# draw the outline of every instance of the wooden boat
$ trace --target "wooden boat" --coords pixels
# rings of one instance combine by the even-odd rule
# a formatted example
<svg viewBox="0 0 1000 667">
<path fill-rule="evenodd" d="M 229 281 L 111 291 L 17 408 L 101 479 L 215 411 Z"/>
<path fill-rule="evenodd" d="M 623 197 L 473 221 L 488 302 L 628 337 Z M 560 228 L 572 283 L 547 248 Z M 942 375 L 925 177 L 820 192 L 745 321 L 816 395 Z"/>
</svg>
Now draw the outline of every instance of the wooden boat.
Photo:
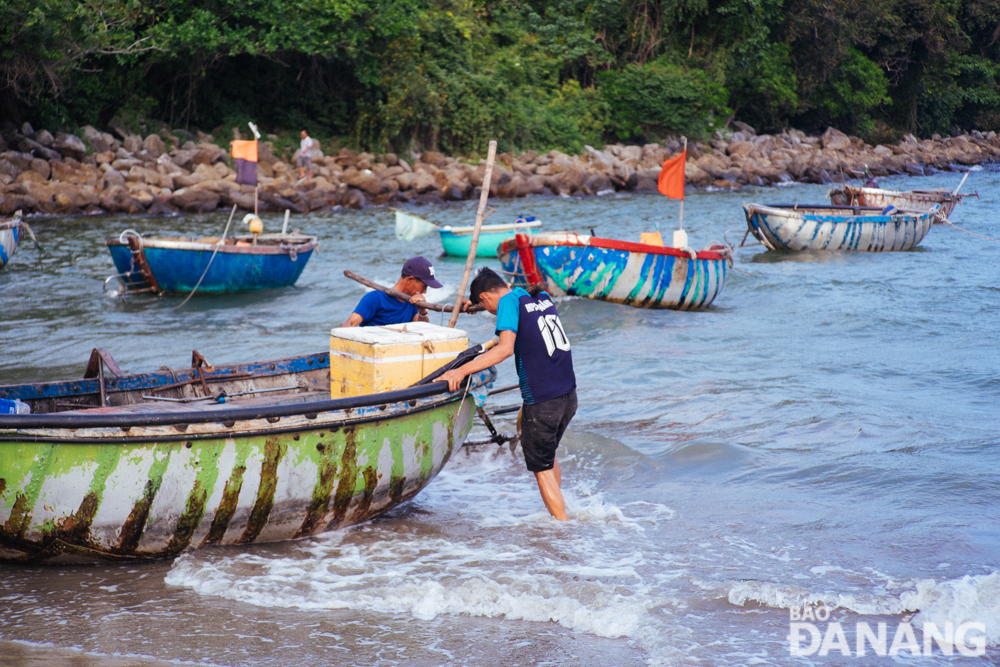
<svg viewBox="0 0 1000 667">
<path fill-rule="evenodd" d="M 513 284 L 524 287 L 541 283 L 553 296 L 574 295 L 644 308 L 666 308 L 680 310 L 693 310 L 709 306 L 723 288 L 729 255 L 728 246 L 716 245 L 695 253 L 671 247 L 621 241 L 570 232 L 539 235 L 517 234 L 515 238 L 503 242 L 498 250 L 498 256 L 505 273 L 512 278 Z"/>
<path fill-rule="evenodd" d="M 771 205 L 745 204 L 744 208 L 750 232 L 768 249 L 801 250 L 851 250 L 873 252 L 910 250 L 920 243 L 931 227 L 937 208 L 922 213 L 891 210 L 885 211 L 875 207 L 824 205 Z"/>
<path fill-rule="evenodd" d="M 469 433 L 476 402 L 467 392 L 449 393 L 443 381 L 369 396 L 330 400 L 329 352 L 271 361 L 210 367 L 196 351 L 191 369 L 122 375 L 108 353 L 95 349 L 84 380 L 0 387 L 0 398 L 21 400 L 32 406 L 32 415 L 0 415 L 0 559 L 35 563 L 165 558 L 205 545 L 228 545 L 288 540 L 365 521 L 413 497 L 435 477 Z M 473 376 L 477 388 L 496 377 L 492 369 Z"/>
<path fill-rule="evenodd" d="M 0 269 L 3 269 L 10 260 L 17 248 L 20 240 L 22 224 L 23 224 L 20 216 L 20 210 L 13 218 L 5 220 L 0 220 Z"/>
<path fill-rule="evenodd" d="M 106 242 L 127 293 L 172 291 L 191 292 L 197 286 L 199 292 L 218 293 L 285 287 L 294 285 L 319 242 L 316 236 L 271 234 L 255 236 L 228 237 L 221 245 L 218 238 L 187 239 L 183 238 L 146 238 L 128 229 L 117 239 L 111 239 Z"/>
<path fill-rule="evenodd" d="M 966 195 L 961 195 L 951 191 L 942 189 L 901 191 L 878 188 L 852 186 L 846 184 L 829 190 L 828 194 L 831 204 L 839 205 L 883 208 L 887 206 L 914 211 L 926 211 L 937 205 L 939 214 L 947 219 Z"/>
<path fill-rule="evenodd" d="M 514 234 L 525 230 L 538 228 L 543 224 L 532 217 L 520 218 L 511 224 L 482 225 L 477 247 L 476 257 L 496 257 L 499 245 L 505 240 L 512 238 Z M 471 246 L 471 242 L 474 226 L 456 227 L 446 226 L 438 229 L 445 255 L 463 257 L 467 257 Z"/>
</svg>

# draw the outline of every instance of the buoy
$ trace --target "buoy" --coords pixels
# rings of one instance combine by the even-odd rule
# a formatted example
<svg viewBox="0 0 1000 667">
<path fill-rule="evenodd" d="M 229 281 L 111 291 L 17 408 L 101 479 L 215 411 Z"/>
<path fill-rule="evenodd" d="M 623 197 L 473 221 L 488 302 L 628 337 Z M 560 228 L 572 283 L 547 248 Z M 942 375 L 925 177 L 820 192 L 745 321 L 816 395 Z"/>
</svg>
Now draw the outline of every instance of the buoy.
<svg viewBox="0 0 1000 667">
<path fill-rule="evenodd" d="M 257 216 L 253 214 L 247 214 L 242 221 L 249 226 L 249 232 L 254 236 L 253 243 L 256 246 L 257 236 L 263 232 L 263 225 L 261 219 Z"/>
</svg>

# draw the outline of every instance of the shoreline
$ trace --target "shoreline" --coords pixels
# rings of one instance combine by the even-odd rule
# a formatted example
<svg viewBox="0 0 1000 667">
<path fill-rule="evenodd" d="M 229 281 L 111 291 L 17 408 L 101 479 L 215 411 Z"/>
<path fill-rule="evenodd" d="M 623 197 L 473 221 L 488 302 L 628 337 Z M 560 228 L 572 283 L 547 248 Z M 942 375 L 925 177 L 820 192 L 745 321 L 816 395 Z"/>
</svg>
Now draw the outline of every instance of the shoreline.
<svg viewBox="0 0 1000 667">
<path fill-rule="evenodd" d="M 173 143 L 169 148 L 159 134 L 142 137 L 118 130 L 119 138 L 87 125 L 83 138 L 67 133 L 52 134 L 26 125 L 0 139 L 0 215 L 8 216 L 20 209 L 28 215 L 61 216 L 115 214 L 175 215 L 237 208 L 253 212 L 254 187 L 236 184 L 229 154 L 210 135 L 198 134 L 199 142 Z M 819 138 L 791 129 L 776 135 L 757 135 L 748 125 L 735 123 L 739 130 L 726 140 L 718 132 L 712 140 L 689 142 L 685 175 L 688 188 L 738 189 L 745 186 L 774 186 L 792 182 L 834 183 L 863 177 L 866 167 L 874 177 L 960 171 L 1000 159 L 1000 137 L 994 132 L 921 140 L 907 134 L 898 144 L 873 146 L 829 127 Z M 335 156 L 313 151 L 313 179 L 299 180 L 297 168 L 273 155 L 271 142 L 260 142 L 258 163 L 259 209 L 263 212 L 307 212 L 411 203 L 433 205 L 479 198 L 486 161 L 473 164 L 433 151 L 412 155 L 410 161 L 391 153 L 375 155 L 342 148 Z M 581 156 L 555 151 L 498 154 L 490 187 L 490 197 L 515 198 L 531 195 L 590 196 L 624 191 L 655 193 L 661 162 L 680 153 L 681 142 L 670 139 L 661 144 L 632 145 L 612 144 L 599 151 L 589 146 Z"/>
</svg>

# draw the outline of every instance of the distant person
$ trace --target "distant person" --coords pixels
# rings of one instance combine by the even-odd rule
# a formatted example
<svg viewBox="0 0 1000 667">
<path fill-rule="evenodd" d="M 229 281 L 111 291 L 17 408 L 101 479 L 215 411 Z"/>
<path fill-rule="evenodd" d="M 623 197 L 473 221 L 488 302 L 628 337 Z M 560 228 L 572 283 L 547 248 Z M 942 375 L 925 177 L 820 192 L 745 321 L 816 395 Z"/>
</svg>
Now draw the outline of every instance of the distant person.
<svg viewBox="0 0 1000 667">
<path fill-rule="evenodd" d="M 534 473 L 545 506 L 555 519 L 568 520 L 561 488 L 561 475 L 556 453 L 560 441 L 577 408 L 576 382 L 569 341 L 563 329 L 551 297 L 544 290 L 534 297 L 520 287 L 511 289 L 498 274 L 486 267 L 478 272 L 470 287 L 470 298 L 466 305 L 478 304 L 497 317 L 496 333 L 499 337 L 499 344 L 473 361 L 443 374 L 440 379 L 448 382 L 450 391 L 457 391 L 466 376 L 497 364 L 514 355 L 523 402 L 521 443 L 527 469 Z"/>
<path fill-rule="evenodd" d="M 309 136 L 306 130 L 301 131 L 300 153 L 297 162 L 300 174 L 300 179 L 304 179 L 306 170 L 308 173 L 308 178 L 313 179 L 313 173 L 311 165 L 311 154 L 314 143 L 313 139 Z"/>
<path fill-rule="evenodd" d="M 434 278 L 434 268 L 428 260 L 420 256 L 409 259 L 403 266 L 400 279 L 396 283 L 393 288 L 398 291 L 410 296 L 409 301 L 404 301 L 379 290 L 372 291 L 364 296 L 348 319 L 340 326 L 344 327 L 369 326 L 378 326 L 420 321 L 428 322 L 427 310 L 418 308 L 415 304 L 424 300 L 427 287 L 439 288 L 443 286 Z"/>
</svg>

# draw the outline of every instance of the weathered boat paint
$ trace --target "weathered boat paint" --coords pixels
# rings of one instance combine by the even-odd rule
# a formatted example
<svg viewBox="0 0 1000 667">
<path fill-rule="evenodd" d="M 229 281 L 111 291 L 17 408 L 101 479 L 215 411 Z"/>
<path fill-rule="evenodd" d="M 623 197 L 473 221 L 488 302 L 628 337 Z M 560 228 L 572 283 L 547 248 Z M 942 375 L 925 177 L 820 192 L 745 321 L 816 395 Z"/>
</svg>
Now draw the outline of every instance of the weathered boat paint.
<svg viewBox="0 0 1000 667">
<path fill-rule="evenodd" d="M 0 417 L 0 559 L 30 562 L 56 562 L 164 558 L 205 545 L 279 541 L 310 535 L 367 520 L 413 497 L 436 476 L 470 431 L 475 404 L 471 395 L 448 392 L 444 382 L 416 388 L 353 399 L 306 401 L 240 407 L 236 404 L 169 409 L 142 404 L 110 407 L 64 413 Z M 476 376 L 477 386 L 493 381 L 496 372 L 490 369 Z"/>
<path fill-rule="evenodd" d="M 319 242 L 315 236 L 300 236 L 260 235 L 260 245 L 236 245 L 165 239 L 143 238 L 141 251 L 160 289 L 166 291 L 191 292 L 197 284 L 199 292 L 216 293 L 285 287 L 294 285 Z M 117 269 L 130 289 L 143 289 L 152 287 L 143 277 L 125 240 L 121 238 L 108 240 L 107 244 Z M 242 241 L 250 241 L 253 237 L 236 237 Z M 278 243 L 263 243 L 274 240 Z"/>
<path fill-rule="evenodd" d="M 664 308 L 680 310 L 691 310 L 708 307 L 722 290 L 725 282 L 728 260 L 721 248 L 699 251 L 693 257 L 687 252 L 676 248 L 618 241 L 569 232 L 529 236 L 521 234 L 501 244 L 497 254 L 505 272 L 513 278 L 513 284 L 524 286 L 542 282 L 554 296 L 574 295 L 644 308 Z"/>
<path fill-rule="evenodd" d="M 476 257 L 496 257 L 499 245 L 505 240 L 511 238 L 517 232 L 536 228 L 541 226 L 541 221 L 527 221 L 522 223 L 515 223 L 499 225 L 483 225 L 481 229 L 477 247 Z M 445 227 L 438 229 L 445 255 L 452 256 L 467 257 L 471 246 L 471 242 L 474 226 L 464 227 Z"/>
<path fill-rule="evenodd" d="M 18 218 L 13 220 L 0 221 L 0 269 L 4 268 L 16 250 L 20 239 L 21 229 L 21 222 Z"/>
<path fill-rule="evenodd" d="M 924 211 L 932 209 L 935 205 L 939 206 L 938 213 L 945 218 L 950 217 L 955 208 L 965 196 L 946 190 L 924 190 L 900 191 L 885 189 L 843 185 L 829 190 L 828 194 L 831 204 L 853 206 L 859 206 L 883 208 L 890 205 L 900 209 L 915 211 Z"/>
<path fill-rule="evenodd" d="M 893 212 L 885 215 L 877 208 L 827 206 L 771 205 L 745 204 L 744 208 L 750 232 L 770 250 L 782 249 L 795 251 L 812 250 L 849 250 L 873 252 L 910 250 L 920 243 L 931 227 L 935 212 L 919 213 Z"/>
</svg>

